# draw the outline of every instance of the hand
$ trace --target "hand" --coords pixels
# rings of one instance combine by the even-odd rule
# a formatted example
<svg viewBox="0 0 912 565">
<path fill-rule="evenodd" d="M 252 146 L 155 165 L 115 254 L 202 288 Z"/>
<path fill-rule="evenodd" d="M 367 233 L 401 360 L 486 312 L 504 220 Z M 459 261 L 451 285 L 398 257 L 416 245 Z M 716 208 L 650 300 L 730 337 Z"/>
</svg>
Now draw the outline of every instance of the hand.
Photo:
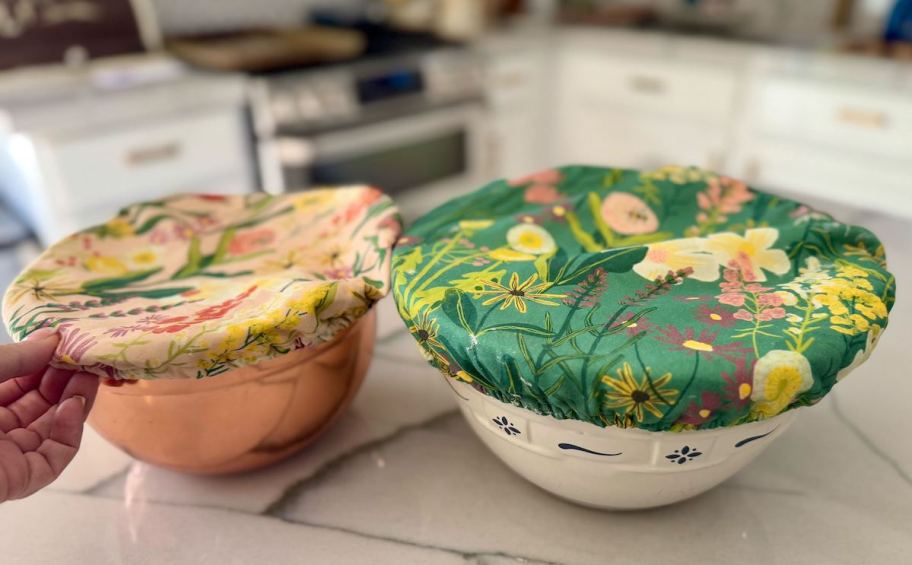
<svg viewBox="0 0 912 565">
<path fill-rule="evenodd" d="M 0 346 L 0 502 L 27 497 L 53 482 L 75 456 L 80 444 L 84 423 L 98 390 L 98 379 L 95 375 L 53 368 L 48 366 L 59 339 L 53 330 L 38 330 L 22 343 Z"/>
</svg>

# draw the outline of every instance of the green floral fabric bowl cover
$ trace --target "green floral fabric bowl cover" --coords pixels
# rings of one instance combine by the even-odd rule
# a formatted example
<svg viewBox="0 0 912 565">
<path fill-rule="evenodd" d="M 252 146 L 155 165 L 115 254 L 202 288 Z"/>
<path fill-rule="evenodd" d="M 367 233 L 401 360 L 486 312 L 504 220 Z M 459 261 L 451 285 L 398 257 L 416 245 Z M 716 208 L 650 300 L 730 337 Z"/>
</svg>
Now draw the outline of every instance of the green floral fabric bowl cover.
<svg viewBox="0 0 912 565">
<path fill-rule="evenodd" d="M 574 166 L 543 172 L 512 181 L 498 181 L 430 212 L 407 231 L 394 253 L 392 283 L 398 310 L 431 363 L 444 373 L 467 382 L 489 396 L 556 418 L 658 431 L 716 428 L 768 418 L 792 408 L 813 404 L 870 355 L 885 325 L 894 300 L 895 280 L 887 270 L 882 244 L 864 228 L 841 224 L 798 203 L 750 189 L 740 181 L 692 168 L 668 167 L 651 172 Z"/>
<path fill-rule="evenodd" d="M 118 379 L 204 378 L 330 340 L 357 320 L 389 290 L 389 267 L 392 247 L 401 232 L 397 211 L 390 199 L 371 187 L 362 186 L 311 191 L 275 197 L 262 194 L 243 196 L 188 195 L 133 205 L 105 224 L 75 234 L 50 247 L 8 288 L 3 305 L 4 322 L 15 340 L 44 327 L 56 327 L 62 337 L 52 364 Z"/>
</svg>

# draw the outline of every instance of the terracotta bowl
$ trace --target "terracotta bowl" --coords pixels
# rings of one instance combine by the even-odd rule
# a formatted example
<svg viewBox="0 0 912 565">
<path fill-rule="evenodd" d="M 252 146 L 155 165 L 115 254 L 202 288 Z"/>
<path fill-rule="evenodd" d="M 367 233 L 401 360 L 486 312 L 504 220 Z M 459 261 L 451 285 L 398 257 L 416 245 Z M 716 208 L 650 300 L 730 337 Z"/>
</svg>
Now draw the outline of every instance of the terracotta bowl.
<svg viewBox="0 0 912 565">
<path fill-rule="evenodd" d="M 288 457 L 316 439 L 340 416 L 356 394 L 369 366 L 376 333 L 376 312 L 372 311 L 341 335 L 316 348 L 298 350 L 283 356 L 232 371 L 214 378 L 199 380 L 178 379 L 138 381 L 102 385 L 89 421 L 101 435 L 137 459 L 159 466 L 196 474 L 224 474 L 261 467 Z"/>
</svg>

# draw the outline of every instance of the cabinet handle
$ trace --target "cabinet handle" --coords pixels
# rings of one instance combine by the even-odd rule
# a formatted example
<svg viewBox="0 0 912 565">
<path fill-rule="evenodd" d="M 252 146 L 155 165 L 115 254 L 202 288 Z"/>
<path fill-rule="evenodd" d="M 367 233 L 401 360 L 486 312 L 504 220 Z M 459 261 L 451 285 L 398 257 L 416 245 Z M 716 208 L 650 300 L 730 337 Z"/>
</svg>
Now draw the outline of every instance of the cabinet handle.
<svg viewBox="0 0 912 565">
<path fill-rule="evenodd" d="M 494 74 L 494 83 L 496 88 L 507 89 L 522 87 L 525 87 L 528 82 L 528 78 L 526 74 L 519 72 L 506 72 L 502 73 Z"/>
<path fill-rule="evenodd" d="M 149 165 L 155 163 L 175 159 L 181 154 L 181 145 L 177 142 L 171 142 L 163 144 L 132 149 L 126 153 L 125 158 L 127 165 L 133 167 Z"/>
<path fill-rule="evenodd" d="M 662 94 L 666 91 L 667 87 L 666 83 L 662 79 L 655 77 L 643 75 L 635 75 L 629 78 L 630 87 L 634 90 L 641 93 L 655 95 Z"/>
<path fill-rule="evenodd" d="M 888 121 L 886 112 L 845 106 L 838 109 L 837 114 L 838 121 L 846 124 L 873 129 L 884 129 Z"/>
</svg>

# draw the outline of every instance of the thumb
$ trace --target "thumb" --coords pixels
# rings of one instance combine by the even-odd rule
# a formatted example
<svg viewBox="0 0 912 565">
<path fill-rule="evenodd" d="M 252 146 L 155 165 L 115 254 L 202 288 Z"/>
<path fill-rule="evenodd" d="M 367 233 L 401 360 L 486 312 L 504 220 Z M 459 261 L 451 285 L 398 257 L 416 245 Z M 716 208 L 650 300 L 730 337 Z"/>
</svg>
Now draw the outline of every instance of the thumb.
<svg viewBox="0 0 912 565">
<path fill-rule="evenodd" d="M 46 328 L 32 333 L 24 342 L 5 345 L 0 345 L 0 382 L 13 378 L 35 374 L 45 369 L 48 365 L 60 340 L 53 328 Z"/>
</svg>

